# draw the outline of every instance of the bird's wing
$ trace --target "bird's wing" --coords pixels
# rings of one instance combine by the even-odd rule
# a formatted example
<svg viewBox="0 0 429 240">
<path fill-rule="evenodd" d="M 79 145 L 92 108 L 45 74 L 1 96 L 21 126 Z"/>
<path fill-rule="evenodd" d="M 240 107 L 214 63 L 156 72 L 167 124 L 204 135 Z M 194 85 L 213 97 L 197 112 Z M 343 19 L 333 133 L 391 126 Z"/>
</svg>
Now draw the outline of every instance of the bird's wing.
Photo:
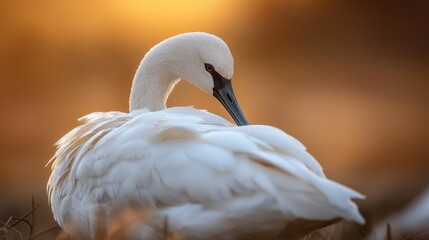
<svg viewBox="0 0 429 240">
<path fill-rule="evenodd" d="M 238 208 L 250 210 L 256 199 L 271 199 L 276 207 L 291 219 L 299 218 L 324 220 L 338 217 L 360 222 L 364 221 L 356 206 L 350 199 L 363 197 L 358 193 L 326 178 L 320 166 L 300 142 L 278 129 L 267 126 L 254 126 L 236 127 L 221 117 L 194 108 L 171 108 L 156 112 L 141 111 L 128 114 L 97 114 L 87 117 L 87 123 L 75 129 L 58 142 L 59 148 L 53 159 L 53 171 L 48 188 L 51 193 L 51 202 L 60 206 L 81 199 L 88 199 L 100 203 L 113 199 L 123 199 L 132 203 L 136 202 L 154 208 L 194 203 L 206 206 L 216 206 L 233 211 Z"/>
</svg>

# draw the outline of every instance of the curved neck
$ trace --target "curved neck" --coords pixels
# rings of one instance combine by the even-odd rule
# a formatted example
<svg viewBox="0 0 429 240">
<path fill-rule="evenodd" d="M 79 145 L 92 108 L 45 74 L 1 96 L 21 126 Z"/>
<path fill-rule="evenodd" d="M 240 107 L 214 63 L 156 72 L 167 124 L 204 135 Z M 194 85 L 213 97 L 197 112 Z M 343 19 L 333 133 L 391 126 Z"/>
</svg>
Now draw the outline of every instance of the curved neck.
<svg viewBox="0 0 429 240">
<path fill-rule="evenodd" d="M 158 111 L 166 108 L 166 102 L 168 97 L 172 90 L 179 80 L 177 77 L 165 71 L 165 65 L 158 61 L 151 61 L 152 56 L 146 56 L 142 61 L 137 71 L 133 80 L 129 104 L 129 108 L 130 112 L 138 109 L 147 108 L 151 111 Z"/>
</svg>

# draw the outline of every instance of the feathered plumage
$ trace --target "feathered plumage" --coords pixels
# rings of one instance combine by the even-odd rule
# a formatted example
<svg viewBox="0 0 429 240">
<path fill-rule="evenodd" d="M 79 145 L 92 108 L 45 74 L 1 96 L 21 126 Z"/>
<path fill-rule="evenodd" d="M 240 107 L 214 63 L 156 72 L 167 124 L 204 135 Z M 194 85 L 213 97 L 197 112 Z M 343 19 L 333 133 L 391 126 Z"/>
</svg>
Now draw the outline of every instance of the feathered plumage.
<svg viewBox="0 0 429 240">
<path fill-rule="evenodd" d="M 118 112 L 94 113 L 82 118 L 83 124 L 75 128 L 57 142 L 58 149 L 51 161 L 52 173 L 47 186 L 51 206 L 56 220 L 67 231 L 84 238 L 94 238 L 112 230 L 112 226 L 123 212 L 140 212 L 145 213 L 127 226 L 129 238 L 142 239 L 156 239 L 156 234 L 165 230 L 177 232 L 187 239 L 247 239 L 259 237 L 275 239 L 300 237 L 313 230 L 343 219 L 363 223 L 364 219 L 351 199 L 364 197 L 359 193 L 326 178 L 321 167 L 300 142 L 277 128 L 261 125 L 237 126 L 216 115 L 189 107 L 165 108 L 165 101 L 178 79 L 184 76 L 203 90 L 220 98 L 231 114 L 241 114 L 228 80 L 221 73 L 232 78 L 232 57 L 226 44 L 215 36 L 202 33 L 188 33 L 169 39 L 153 48 L 144 58 L 134 79 L 130 103 L 131 113 Z M 240 115 L 239 123 L 246 123 L 246 119 Z"/>
</svg>

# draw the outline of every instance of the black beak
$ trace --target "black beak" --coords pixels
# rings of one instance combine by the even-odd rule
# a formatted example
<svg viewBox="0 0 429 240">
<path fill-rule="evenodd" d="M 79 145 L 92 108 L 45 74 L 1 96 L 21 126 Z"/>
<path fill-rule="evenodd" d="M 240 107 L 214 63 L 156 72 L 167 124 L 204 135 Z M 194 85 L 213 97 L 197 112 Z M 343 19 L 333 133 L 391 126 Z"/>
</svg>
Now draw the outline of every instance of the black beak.
<svg viewBox="0 0 429 240">
<path fill-rule="evenodd" d="M 247 120 L 241 110 L 235 97 L 231 83 L 231 80 L 226 79 L 219 74 L 220 73 L 216 72 L 211 73 L 214 81 L 213 95 L 219 100 L 229 113 L 234 120 L 238 126 L 248 125 L 249 124 Z"/>
</svg>

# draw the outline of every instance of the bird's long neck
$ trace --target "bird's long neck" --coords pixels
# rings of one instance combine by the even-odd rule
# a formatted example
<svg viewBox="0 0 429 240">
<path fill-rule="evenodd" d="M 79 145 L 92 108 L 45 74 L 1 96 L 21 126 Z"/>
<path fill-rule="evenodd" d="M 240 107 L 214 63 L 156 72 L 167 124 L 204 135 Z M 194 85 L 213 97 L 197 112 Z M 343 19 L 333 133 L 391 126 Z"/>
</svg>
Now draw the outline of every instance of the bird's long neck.
<svg viewBox="0 0 429 240">
<path fill-rule="evenodd" d="M 166 108 L 166 102 L 168 97 L 175 85 L 179 80 L 177 77 L 167 71 L 168 67 L 166 63 L 159 59 L 153 57 L 152 54 L 147 54 L 138 68 L 133 81 L 129 103 L 129 108 L 130 112 L 138 109 L 147 108 L 152 111 L 158 111 Z"/>
</svg>

